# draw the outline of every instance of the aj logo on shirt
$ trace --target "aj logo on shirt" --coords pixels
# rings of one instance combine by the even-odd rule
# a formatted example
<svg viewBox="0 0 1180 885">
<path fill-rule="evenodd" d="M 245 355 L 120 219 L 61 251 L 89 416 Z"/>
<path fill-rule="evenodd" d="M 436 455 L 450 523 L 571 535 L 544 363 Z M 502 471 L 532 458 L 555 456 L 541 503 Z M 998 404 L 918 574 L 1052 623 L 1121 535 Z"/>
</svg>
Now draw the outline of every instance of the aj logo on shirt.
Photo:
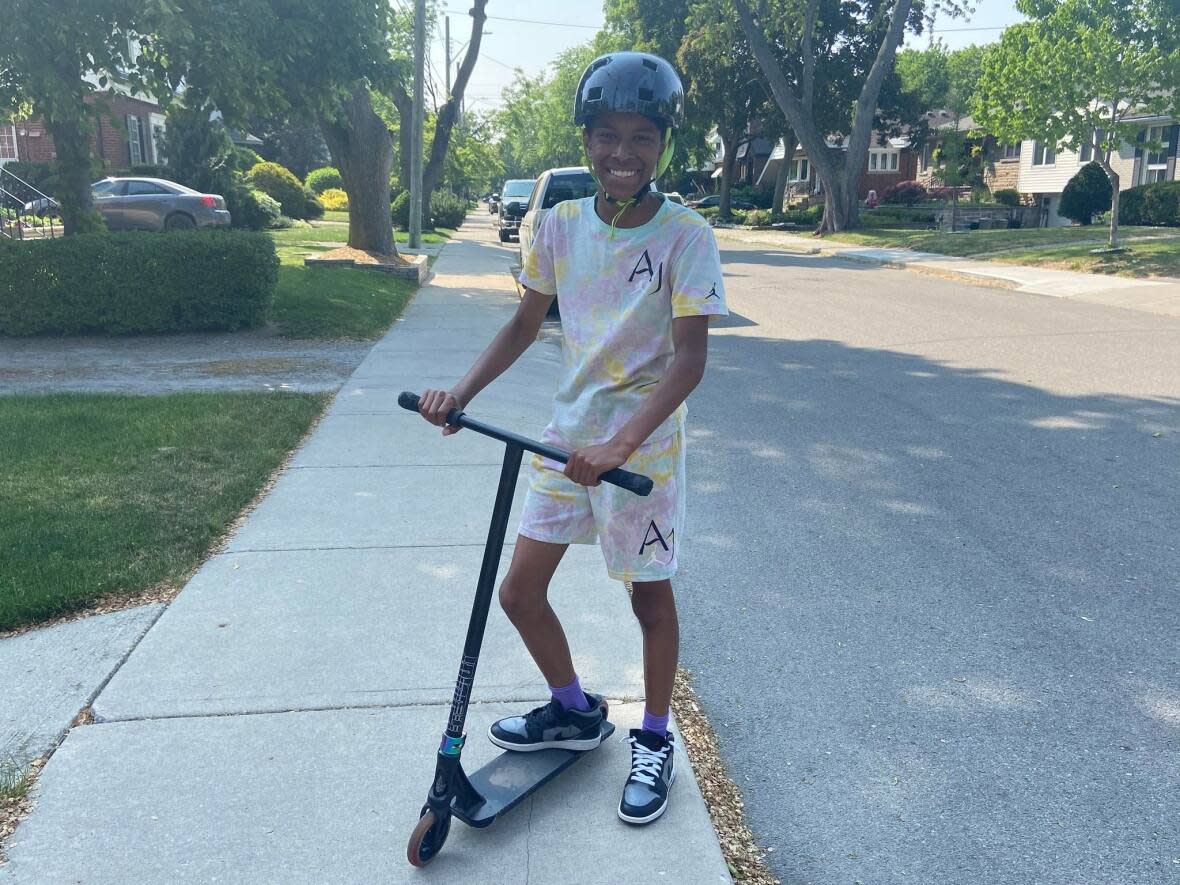
<svg viewBox="0 0 1180 885">
<path fill-rule="evenodd" d="M 659 290 L 662 285 L 662 273 L 663 265 L 661 261 L 654 270 L 648 250 L 645 250 L 637 261 L 629 277 L 628 282 L 633 282 L 637 276 L 645 274 L 649 277 L 649 281 L 654 282 L 655 285 L 649 294 Z"/>
<path fill-rule="evenodd" d="M 711 298 L 720 300 L 719 296 L 716 290 L 716 285 L 715 282 L 712 286 L 710 293 L 706 296 L 705 301 Z"/>
</svg>

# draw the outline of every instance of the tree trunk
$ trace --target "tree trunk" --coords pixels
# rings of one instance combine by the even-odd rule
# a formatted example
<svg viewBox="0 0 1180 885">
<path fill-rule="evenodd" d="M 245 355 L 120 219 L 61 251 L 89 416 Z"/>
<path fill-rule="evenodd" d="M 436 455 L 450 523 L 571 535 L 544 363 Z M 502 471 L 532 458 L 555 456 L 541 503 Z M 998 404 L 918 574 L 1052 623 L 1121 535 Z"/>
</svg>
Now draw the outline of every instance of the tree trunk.
<svg viewBox="0 0 1180 885">
<path fill-rule="evenodd" d="M 389 196 L 389 179 L 393 163 L 391 138 L 387 127 L 373 109 L 368 88 L 364 83 L 358 83 L 349 97 L 343 101 L 336 119 L 321 118 L 319 122 L 334 164 L 340 172 L 349 201 L 349 230 L 348 245 L 354 248 L 389 255 L 398 253 L 394 244 Z"/>
<path fill-rule="evenodd" d="M 399 185 L 403 191 L 409 189 L 411 176 L 410 166 L 413 151 L 412 98 L 399 86 L 395 86 L 391 91 L 390 96 L 398 112 L 400 120 L 398 148 L 398 177 Z"/>
<path fill-rule="evenodd" d="M 720 183 L 720 197 L 717 218 L 724 219 L 731 217 L 731 192 L 733 175 L 736 164 L 736 139 L 726 131 L 722 131 L 719 127 L 718 134 L 722 137 L 723 147 L 722 175 Z"/>
<path fill-rule="evenodd" d="M 476 0 L 470 12 L 474 20 L 470 42 L 452 88 L 451 93 L 437 114 L 434 138 L 432 143 L 430 156 L 423 170 L 422 193 L 423 228 L 429 228 L 431 197 L 441 175 L 451 137 L 465 90 L 477 60 L 486 16 L 485 10 L 488 0 Z"/>
<path fill-rule="evenodd" d="M 793 158 L 795 138 L 793 132 L 789 130 L 784 137 L 784 157 L 777 173 L 772 201 L 772 213 L 780 213 L 784 211 L 785 193 L 790 175 Z"/>
<path fill-rule="evenodd" d="M 90 187 L 91 182 L 92 162 L 88 131 L 84 123 L 77 121 L 62 121 L 45 118 L 45 124 L 53 139 L 56 150 L 59 170 L 59 184 L 57 190 L 57 198 L 61 208 L 63 231 L 66 236 L 101 231 L 105 226 L 101 215 L 94 209 Z"/>
<path fill-rule="evenodd" d="M 811 52 L 811 32 L 814 22 L 811 5 L 804 26 L 804 73 L 801 93 L 786 77 L 765 35 L 755 20 L 748 0 L 735 0 L 734 5 L 751 48 L 770 85 L 773 96 L 784 116 L 796 132 L 827 193 L 824 215 L 818 232 L 835 232 L 856 224 L 857 216 L 856 194 L 862 166 L 867 154 L 873 119 L 885 74 L 890 70 L 913 0 L 893 0 L 892 19 L 856 101 L 843 168 L 828 157 L 826 141 L 816 125 L 812 104 L 815 56 Z"/>
<path fill-rule="evenodd" d="M 1119 249 L 1118 228 L 1118 219 L 1120 195 L 1120 177 L 1107 160 L 1101 164 L 1110 181 L 1112 190 L 1109 245 L 1111 249 Z"/>
</svg>

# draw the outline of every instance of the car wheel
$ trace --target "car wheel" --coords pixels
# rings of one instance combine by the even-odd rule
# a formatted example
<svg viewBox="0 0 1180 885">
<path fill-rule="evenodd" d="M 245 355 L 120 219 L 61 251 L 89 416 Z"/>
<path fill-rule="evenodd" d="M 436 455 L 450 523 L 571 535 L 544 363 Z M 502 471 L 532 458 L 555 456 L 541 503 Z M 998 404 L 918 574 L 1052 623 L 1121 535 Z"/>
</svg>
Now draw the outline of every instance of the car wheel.
<svg viewBox="0 0 1180 885">
<path fill-rule="evenodd" d="M 182 213 L 176 213 L 169 216 L 165 221 L 165 230 L 173 231 L 176 230 L 191 230 L 196 228 L 195 220 L 189 215 Z"/>
</svg>

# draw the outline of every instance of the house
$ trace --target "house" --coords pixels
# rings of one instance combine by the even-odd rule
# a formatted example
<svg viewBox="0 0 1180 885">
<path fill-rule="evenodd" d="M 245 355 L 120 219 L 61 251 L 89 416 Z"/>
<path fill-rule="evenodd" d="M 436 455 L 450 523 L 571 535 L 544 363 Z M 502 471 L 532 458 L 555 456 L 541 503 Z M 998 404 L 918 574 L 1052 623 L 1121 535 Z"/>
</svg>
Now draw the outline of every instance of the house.
<svg viewBox="0 0 1180 885">
<path fill-rule="evenodd" d="M 948 132 L 956 131 L 965 135 L 969 133 L 981 138 L 984 155 L 983 184 L 992 192 L 1009 189 L 1014 190 L 1018 189 L 1020 162 L 1023 147 L 1020 143 L 1002 144 L 993 136 L 982 133 L 971 116 L 958 116 L 945 108 L 927 112 L 924 118 L 929 134 L 921 148 L 915 179 L 928 188 L 940 184 L 937 166 L 933 159 L 934 153 L 943 142 Z"/>
<path fill-rule="evenodd" d="M 100 74 L 92 71 L 82 78 L 102 92 L 89 94 L 85 100 L 87 104 L 102 108 L 95 116 L 94 129 L 90 138 L 92 155 L 109 171 L 123 171 L 138 165 L 164 165 L 162 149 L 166 124 L 165 112 L 153 96 L 133 91 L 114 77 L 110 94 L 100 83 Z M 57 153 L 52 137 L 41 119 L 31 118 L 0 124 L 0 166 L 12 161 L 31 162 L 48 162 L 56 159 Z M 139 55 L 139 42 L 129 38 L 128 49 L 131 58 Z"/>
<path fill-rule="evenodd" d="M 881 192 L 884 188 L 902 181 L 911 180 L 916 176 L 919 155 L 911 148 L 909 136 L 887 137 L 875 131 L 870 136 L 870 146 L 862 169 L 858 187 L 858 199 L 866 200 L 870 191 Z M 767 161 L 756 183 L 759 186 L 773 185 L 783 162 L 790 163 L 786 204 L 815 201 L 817 197 L 822 198 L 822 186 L 801 144 L 797 144 L 788 159 L 784 142 L 781 138 Z M 834 151 L 846 151 L 848 138 L 840 136 L 828 136 L 827 146 Z"/>
<path fill-rule="evenodd" d="M 1134 143 L 1124 142 L 1111 158 L 1111 164 L 1120 179 L 1120 191 L 1158 181 L 1180 180 L 1180 121 L 1176 117 L 1143 116 L 1128 117 L 1128 121 L 1140 124 L 1139 134 Z M 1069 151 L 1040 140 L 1026 140 L 1020 145 L 1018 189 L 1025 199 L 1040 207 L 1040 226 L 1065 226 L 1073 223 L 1058 214 L 1061 196 L 1066 184 L 1082 167 L 1093 159 L 1092 147 L 1085 147 L 1079 152 Z M 1152 152 L 1142 146 L 1149 142 L 1162 143 L 1162 150 Z"/>
</svg>

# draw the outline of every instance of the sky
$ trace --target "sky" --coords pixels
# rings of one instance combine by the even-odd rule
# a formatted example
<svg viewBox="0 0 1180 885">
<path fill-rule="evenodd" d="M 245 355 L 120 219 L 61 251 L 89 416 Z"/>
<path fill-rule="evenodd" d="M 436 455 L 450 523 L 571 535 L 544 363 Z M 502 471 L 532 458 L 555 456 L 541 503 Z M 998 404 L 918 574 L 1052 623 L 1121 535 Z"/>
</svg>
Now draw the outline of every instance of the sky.
<svg viewBox="0 0 1180 885">
<path fill-rule="evenodd" d="M 548 0 L 490 0 L 487 7 L 488 18 L 478 60 L 466 93 L 467 110 L 489 111 L 501 105 L 501 91 L 515 79 L 514 68 L 519 67 L 531 76 L 541 73 L 562 51 L 590 40 L 604 22 L 602 0 Z M 996 41 L 1003 27 L 1022 19 L 1012 0 L 977 0 L 977 11 L 968 19 L 941 19 L 936 22 L 935 34 L 952 49 L 976 43 L 982 44 Z M 440 7 L 450 18 L 452 53 L 452 78 L 461 49 L 471 36 L 470 0 L 441 0 Z M 431 76 L 442 91 L 445 52 L 442 20 L 428 45 Z M 929 45 L 929 34 L 909 38 L 905 46 L 922 49 Z"/>
</svg>

